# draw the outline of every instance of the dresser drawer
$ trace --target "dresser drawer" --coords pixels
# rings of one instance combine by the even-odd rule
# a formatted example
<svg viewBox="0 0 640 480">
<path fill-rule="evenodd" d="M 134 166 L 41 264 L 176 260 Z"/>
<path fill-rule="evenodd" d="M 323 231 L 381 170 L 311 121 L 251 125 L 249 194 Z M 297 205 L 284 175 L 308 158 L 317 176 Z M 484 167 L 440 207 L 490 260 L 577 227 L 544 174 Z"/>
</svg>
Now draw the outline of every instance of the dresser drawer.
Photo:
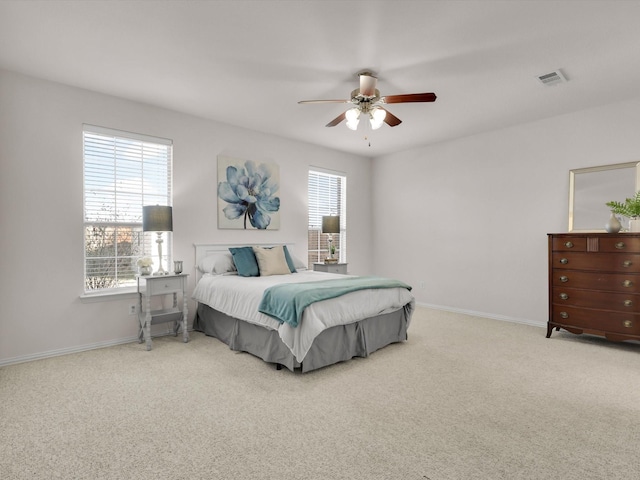
<svg viewBox="0 0 640 480">
<path fill-rule="evenodd" d="M 640 275 L 636 274 L 621 274 L 592 272 L 573 270 L 554 269 L 552 273 L 552 286 L 555 287 L 575 288 L 591 290 L 598 290 L 610 292 L 616 292 L 632 294 L 640 294 Z"/>
<path fill-rule="evenodd" d="M 552 304 L 572 306 L 611 310 L 627 313 L 640 313 L 640 295 L 619 293 L 593 291 L 589 290 L 580 290 L 568 288 L 556 287 L 552 289 Z"/>
<path fill-rule="evenodd" d="M 554 269 L 571 269 L 597 271 L 621 272 L 640 273 L 640 254 L 620 253 L 621 254 L 601 253 L 561 252 L 553 252 L 552 257 L 552 264 Z"/>
<path fill-rule="evenodd" d="M 150 295 L 158 295 L 166 293 L 182 292 L 182 284 L 183 278 L 179 277 L 166 277 L 168 278 L 157 279 L 153 279 L 150 283 Z"/>
<path fill-rule="evenodd" d="M 560 236 L 558 237 L 553 237 L 552 242 L 552 251 L 571 251 L 586 252 L 586 237 L 564 237 Z"/>
<path fill-rule="evenodd" d="M 602 310 L 590 309 L 582 309 L 577 307 L 554 305 L 552 311 L 552 321 L 555 323 L 569 325 L 573 327 L 604 332 L 608 332 L 626 335 L 640 335 L 640 315 L 636 314 L 627 314 Z"/>
<path fill-rule="evenodd" d="M 631 236 L 627 237 L 623 234 L 615 237 L 603 237 L 599 238 L 599 252 L 615 252 L 617 253 L 626 252 L 640 253 L 640 238 Z"/>
</svg>

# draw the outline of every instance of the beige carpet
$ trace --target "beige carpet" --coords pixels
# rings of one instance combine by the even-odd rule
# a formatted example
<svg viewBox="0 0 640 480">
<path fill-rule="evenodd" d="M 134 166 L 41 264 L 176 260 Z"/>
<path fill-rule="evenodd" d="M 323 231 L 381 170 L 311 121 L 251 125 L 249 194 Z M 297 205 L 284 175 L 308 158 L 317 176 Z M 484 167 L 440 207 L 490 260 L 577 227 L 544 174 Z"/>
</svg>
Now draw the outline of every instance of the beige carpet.
<svg viewBox="0 0 640 480">
<path fill-rule="evenodd" d="M 560 332 L 546 340 L 545 329 L 418 308 L 406 343 L 389 346 L 366 359 L 356 359 L 304 375 L 278 370 L 247 354 L 234 353 L 217 340 L 194 332 L 188 345 L 173 337 L 156 338 L 151 353 L 135 343 L 0 368 L 0 477 L 4 479 L 422 479 L 640 479 L 640 345 L 612 343 L 592 337 L 582 337 Z"/>
</svg>

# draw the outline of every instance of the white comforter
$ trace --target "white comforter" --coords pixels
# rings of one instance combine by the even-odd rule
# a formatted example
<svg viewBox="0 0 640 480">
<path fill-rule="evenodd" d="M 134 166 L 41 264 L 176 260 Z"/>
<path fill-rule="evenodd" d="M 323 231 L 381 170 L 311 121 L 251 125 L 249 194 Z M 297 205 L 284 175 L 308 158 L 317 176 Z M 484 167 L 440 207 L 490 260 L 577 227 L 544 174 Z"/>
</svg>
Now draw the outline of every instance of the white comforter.
<svg viewBox="0 0 640 480">
<path fill-rule="evenodd" d="M 258 311 L 258 307 L 265 289 L 276 284 L 325 280 L 333 278 L 345 278 L 341 275 L 311 271 L 301 271 L 295 274 L 258 277 L 243 277 L 236 275 L 213 275 L 205 274 L 198 283 L 192 296 L 195 300 L 230 316 L 278 331 L 280 338 L 291 351 L 298 362 L 302 362 L 316 337 L 327 328 L 342 324 L 348 324 L 370 317 L 395 311 L 407 305 L 412 311 L 414 307 L 414 298 L 409 290 L 402 288 L 363 290 L 349 293 L 340 297 L 315 303 L 306 308 L 300 325 L 294 328 L 287 324 L 281 324 L 276 320 Z"/>
</svg>

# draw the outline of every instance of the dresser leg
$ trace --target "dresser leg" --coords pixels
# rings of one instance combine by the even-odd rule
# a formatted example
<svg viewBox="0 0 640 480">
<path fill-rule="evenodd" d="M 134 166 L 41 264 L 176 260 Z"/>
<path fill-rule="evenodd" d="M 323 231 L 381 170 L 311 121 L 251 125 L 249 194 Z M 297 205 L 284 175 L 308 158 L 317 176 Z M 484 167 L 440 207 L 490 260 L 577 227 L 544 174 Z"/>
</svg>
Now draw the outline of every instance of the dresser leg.
<svg viewBox="0 0 640 480">
<path fill-rule="evenodd" d="M 547 326 L 547 331 L 546 338 L 550 338 L 552 332 L 554 327 L 549 322 Z"/>
</svg>

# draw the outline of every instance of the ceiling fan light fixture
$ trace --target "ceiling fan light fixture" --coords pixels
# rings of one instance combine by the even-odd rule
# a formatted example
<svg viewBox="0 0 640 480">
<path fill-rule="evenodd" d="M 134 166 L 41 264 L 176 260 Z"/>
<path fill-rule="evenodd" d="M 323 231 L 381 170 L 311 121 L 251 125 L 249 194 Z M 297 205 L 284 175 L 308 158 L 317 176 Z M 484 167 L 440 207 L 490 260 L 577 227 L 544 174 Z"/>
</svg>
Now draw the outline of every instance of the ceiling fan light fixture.
<svg viewBox="0 0 640 480">
<path fill-rule="evenodd" d="M 403 122 L 392 113 L 386 110 L 383 105 L 390 104 L 424 102 L 434 102 L 437 98 L 434 92 L 391 95 L 382 96 L 377 88 L 377 78 L 367 71 L 359 72 L 359 87 L 353 90 L 349 99 L 333 100 L 311 100 L 299 101 L 300 104 L 327 103 L 352 104 L 349 109 L 329 122 L 325 127 L 334 127 L 346 120 L 347 127 L 352 130 L 357 130 L 361 113 L 365 113 L 372 130 L 379 129 L 384 122 L 390 127 L 396 127 Z"/>
<path fill-rule="evenodd" d="M 382 125 L 386 116 L 386 110 L 379 108 L 374 108 L 370 113 L 370 123 L 373 130 L 379 129 Z"/>
<path fill-rule="evenodd" d="M 357 108 L 351 108 L 345 112 L 345 117 L 347 121 L 346 124 L 347 127 L 352 130 L 356 130 L 358 126 L 360 113 L 362 112 Z"/>
</svg>

